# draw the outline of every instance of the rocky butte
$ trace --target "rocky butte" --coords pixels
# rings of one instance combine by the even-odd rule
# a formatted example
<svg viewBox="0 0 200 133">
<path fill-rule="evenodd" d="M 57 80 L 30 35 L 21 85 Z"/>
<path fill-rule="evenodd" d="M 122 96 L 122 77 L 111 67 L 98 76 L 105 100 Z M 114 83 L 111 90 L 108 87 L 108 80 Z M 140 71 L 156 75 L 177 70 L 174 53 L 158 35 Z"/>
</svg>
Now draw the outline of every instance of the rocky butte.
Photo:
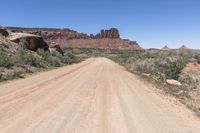
<svg viewBox="0 0 200 133">
<path fill-rule="evenodd" d="M 186 45 L 182 45 L 179 49 L 189 49 Z"/>
<path fill-rule="evenodd" d="M 170 50 L 170 48 L 166 45 L 160 50 Z"/>
<path fill-rule="evenodd" d="M 131 41 L 127 39 L 121 39 L 120 36 L 119 32 L 116 28 L 112 28 L 108 30 L 102 30 L 98 33 L 95 35 L 91 34 L 89 35 L 84 33 L 80 33 L 76 31 L 66 28 L 62 29 L 50 28 L 29 28 L 11 27 L 7 27 L 5 28 L 9 31 L 16 32 L 28 33 L 41 36 L 43 39 L 49 43 L 59 44 L 62 48 L 88 48 L 103 49 L 122 50 L 132 50 L 143 51 L 143 50 L 136 41 Z"/>
</svg>

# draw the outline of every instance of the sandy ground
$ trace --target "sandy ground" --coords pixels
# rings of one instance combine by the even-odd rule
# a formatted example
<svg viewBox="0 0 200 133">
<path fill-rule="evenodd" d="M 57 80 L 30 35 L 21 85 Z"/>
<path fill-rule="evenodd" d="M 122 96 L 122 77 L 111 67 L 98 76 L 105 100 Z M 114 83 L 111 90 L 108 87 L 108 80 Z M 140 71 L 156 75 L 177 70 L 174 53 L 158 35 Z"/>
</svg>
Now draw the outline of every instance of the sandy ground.
<svg viewBox="0 0 200 133">
<path fill-rule="evenodd" d="M 193 73 L 199 73 L 200 71 L 200 64 L 196 63 L 188 63 L 184 69 L 182 70 L 182 74 Z"/>
<path fill-rule="evenodd" d="M 46 72 L 31 76 L 25 79 L 18 80 L 3 84 L 0 87 L 0 133 L 200 133 L 200 121 L 194 114 L 184 107 L 175 104 L 163 96 L 158 94 L 149 86 L 127 71 L 124 68 L 108 59 L 104 58 L 91 58 L 81 63 Z"/>
</svg>

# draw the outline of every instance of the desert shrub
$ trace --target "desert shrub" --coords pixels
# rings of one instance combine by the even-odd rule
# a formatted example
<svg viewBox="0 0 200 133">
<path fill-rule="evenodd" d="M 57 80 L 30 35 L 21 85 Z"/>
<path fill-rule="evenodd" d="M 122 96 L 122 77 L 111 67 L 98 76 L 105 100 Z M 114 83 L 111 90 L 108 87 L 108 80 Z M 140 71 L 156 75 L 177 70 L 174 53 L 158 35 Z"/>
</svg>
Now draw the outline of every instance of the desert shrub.
<svg viewBox="0 0 200 133">
<path fill-rule="evenodd" d="M 47 59 L 49 60 L 47 60 L 50 65 L 54 67 L 58 67 L 62 66 L 62 63 L 60 59 L 56 57 L 52 56 Z"/>
<path fill-rule="evenodd" d="M 79 61 L 77 57 L 71 52 L 67 52 L 64 56 L 61 57 L 61 62 L 63 62 L 65 64 L 70 64 L 75 63 Z"/>
<path fill-rule="evenodd" d="M 64 56 L 62 56 L 62 55 L 58 53 L 54 53 L 53 55 L 47 51 L 41 50 L 39 50 L 37 51 L 38 55 L 39 55 L 51 66 L 59 67 L 60 66 L 63 64 L 70 64 L 75 63 L 80 61 L 75 55 L 72 51 L 73 50 L 67 51 L 66 52 Z"/>
<path fill-rule="evenodd" d="M 178 79 L 179 75 L 180 74 L 182 69 L 183 69 L 190 58 L 192 58 L 192 54 L 190 52 L 186 51 L 172 50 L 174 51 L 162 51 L 153 49 L 151 50 L 146 50 L 145 52 L 137 53 L 133 52 L 131 53 L 127 53 L 117 54 L 110 58 L 113 60 L 128 67 L 129 70 L 134 71 L 141 73 L 147 73 L 160 77 L 160 74 L 162 78 L 160 79 L 164 80 L 166 78 Z"/>
<path fill-rule="evenodd" d="M 25 65 L 29 65 L 35 67 L 45 67 L 44 62 L 41 58 L 34 53 L 30 51 L 20 50 L 20 51 L 16 53 L 16 54 L 12 56 L 12 63 L 16 66 L 20 67 L 24 67 Z"/>
<path fill-rule="evenodd" d="M 38 49 L 37 52 L 38 55 L 41 56 L 45 61 L 49 60 L 47 59 L 52 56 L 48 51 L 44 51 L 43 49 Z"/>
<path fill-rule="evenodd" d="M 23 38 L 21 39 L 20 40 L 18 44 L 19 45 L 21 50 L 23 50 L 27 49 L 27 46 L 26 46 L 28 43 L 27 39 Z"/>
<path fill-rule="evenodd" d="M 141 73 L 145 73 L 150 74 L 157 79 L 162 80 L 162 81 L 165 80 L 165 76 L 166 77 L 164 73 L 163 74 L 164 67 L 166 64 L 167 63 L 163 60 L 159 59 L 150 59 L 152 58 L 148 59 L 140 60 L 135 61 L 129 69 L 132 71 L 135 71 Z"/>
<path fill-rule="evenodd" d="M 37 52 L 39 56 L 41 56 L 44 61 L 46 61 L 47 65 L 49 66 L 53 66 L 57 67 L 61 66 L 62 63 L 60 62 L 62 61 L 58 60 L 60 59 L 55 56 L 52 56 L 49 51 L 44 51 L 43 49 L 39 49 Z"/>
<path fill-rule="evenodd" d="M 11 69 L 7 69 L 7 70 L 3 72 L 5 73 L 1 75 L 0 81 L 10 80 L 18 78 L 23 78 L 22 74 L 25 73 L 22 69 L 15 67 Z"/>
<path fill-rule="evenodd" d="M 12 66 L 13 65 L 11 61 L 11 56 L 9 56 L 8 52 L 3 49 L 0 49 L 0 67 L 7 67 L 8 68 Z"/>
<path fill-rule="evenodd" d="M 179 77 L 179 75 L 184 67 L 186 66 L 186 63 L 184 59 L 182 58 L 177 59 L 173 58 L 167 58 L 166 61 L 167 62 L 165 67 L 164 72 L 166 76 L 166 78 L 172 79 L 176 79 L 176 81 Z"/>
<path fill-rule="evenodd" d="M 158 71 L 159 68 L 156 66 L 153 59 L 148 59 L 144 60 L 139 60 L 134 62 L 132 68 L 133 66 L 132 70 L 142 73 L 148 73 L 152 74 L 157 71 Z"/>
<path fill-rule="evenodd" d="M 199 55 L 195 55 L 195 59 L 197 60 L 198 64 L 200 64 L 200 56 Z"/>
<path fill-rule="evenodd" d="M 179 82 L 180 80 L 187 88 L 191 90 L 192 89 L 199 89 L 200 92 L 200 73 L 195 73 L 191 72 L 180 76 L 179 78 Z"/>
</svg>

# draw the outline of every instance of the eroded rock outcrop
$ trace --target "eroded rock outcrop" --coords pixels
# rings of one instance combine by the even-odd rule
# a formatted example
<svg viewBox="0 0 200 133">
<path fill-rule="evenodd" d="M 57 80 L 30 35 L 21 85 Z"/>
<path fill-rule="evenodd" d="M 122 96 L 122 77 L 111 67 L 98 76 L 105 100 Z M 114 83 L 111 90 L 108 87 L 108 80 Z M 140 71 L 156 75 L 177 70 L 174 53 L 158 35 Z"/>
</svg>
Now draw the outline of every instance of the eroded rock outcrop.
<svg viewBox="0 0 200 133">
<path fill-rule="evenodd" d="M 0 35 L 7 37 L 9 34 L 5 28 L 1 28 L 0 26 Z"/>
<path fill-rule="evenodd" d="M 120 36 L 119 32 L 116 28 L 112 28 L 108 30 L 101 29 L 103 30 L 99 31 L 101 32 L 92 37 L 93 38 L 120 38 Z"/>
<path fill-rule="evenodd" d="M 53 43 L 49 44 L 49 50 L 52 55 L 54 52 L 57 52 L 61 54 L 62 55 L 64 55 L 64 51 L 62 49 L 59 44 L 52 42 Z"/>
<path fill-rule="evenodd" d="M 49 42 L 54 42 L 65 39 L 67 40 L 74 39 L 86 39 L 90 38 L 87 34 L 81 33 L 79 33 L 75 31 L 65 28 L 64 29 L 44 28 L 24 28 L 12 27 L 8 27 L 6 28 L 13 32 L 18 33 L 18 32 L 21 33 L 27 33 L 36 35 L 40 36 L 45 40 Z M 52 40 L 57 40 L 55 41 Z"/>
<path fill-rule="evenodd" d="M 39 49 L 49 50 L 48 49 L 49 47 L 45 41 L 39 36 L 31 34 L 23 33 L 11 33 L 7 38 L 11 41 L 17 43 L 23 42 L 27 49 L 31 50 L 36 51 Z"/>
</svg>

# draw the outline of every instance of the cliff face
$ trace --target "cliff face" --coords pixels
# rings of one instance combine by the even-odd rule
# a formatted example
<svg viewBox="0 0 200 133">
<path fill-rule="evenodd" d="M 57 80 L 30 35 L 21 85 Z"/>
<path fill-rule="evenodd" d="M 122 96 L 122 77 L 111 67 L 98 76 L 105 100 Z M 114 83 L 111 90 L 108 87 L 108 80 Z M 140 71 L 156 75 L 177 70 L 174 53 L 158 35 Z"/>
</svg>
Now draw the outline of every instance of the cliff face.
<svg viewBox="0 0 200 133">
<path fill-rule="evenodd" d="M 99 31 L 101 32 L 99 33 L 94 36 L 92 35 L 93 36 L 89 36 L 94 39 L 105 38 L 112 38 L 112 39 L 116 38 L 120 38 L 120 36 L 119 32 L 116 28 L 112 28 L 108 30 L 101 29 L 103 30 Z"/>
<path fill-rule="evenodd" d="M 67 29 L 63 29 L 43 28 L 26 28 L 10 27 L 6 27 L 7 29 L 13 32 L 20 32 L 33 34 L 41 36 L 41 37 L 49 43 L 55 43 L 60 44 L 60 46 L 65 48 L 69 47 L 80 48 L 94 48 L 107 49 L 126 50 L 142 50 L 142 48 L 136 43 L 138 42 L 126 40 L 120 39 L 120 35 L 118 30 L 116 28 L 112 28 L 108 30 L 102 30 L 98 33 L 96 35 L 90 34 L 92 35 L 88 35 L 84 33 L 80 33 L 66 28 Z"/>
<path fill-rule="evenodd" d="M 75 31 L 68 29 L 61 29 L 45 28 L 26 28 L 6 27 L 8 31 L 9 30 L 13 32 L 21 32 L 33 34 L 38 35 L 42 37 L 47 41 L 51 41 L 50 42 L 55 40 L 59 40 L 60 38 L 60 40 L 64 39 L 68 40 L 75 39 L 88 39 L 89 37 L 88 35 L 83 33 L 79 33 Z"/>
</svg>

